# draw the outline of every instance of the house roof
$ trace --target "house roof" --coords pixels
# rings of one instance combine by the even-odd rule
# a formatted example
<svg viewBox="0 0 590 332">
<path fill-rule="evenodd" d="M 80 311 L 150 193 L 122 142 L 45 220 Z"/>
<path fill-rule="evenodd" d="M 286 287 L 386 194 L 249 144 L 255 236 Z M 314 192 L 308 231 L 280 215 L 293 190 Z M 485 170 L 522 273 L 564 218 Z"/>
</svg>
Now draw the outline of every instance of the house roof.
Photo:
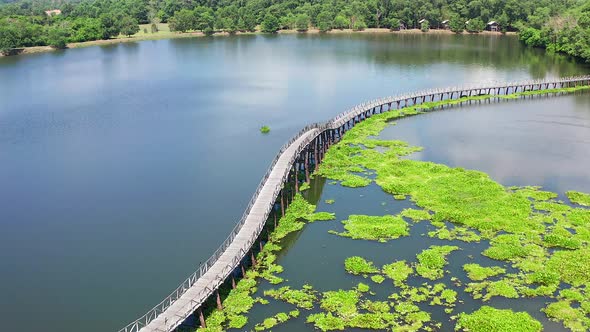
<svg viewBox="0 0 590 332">
<path fill-rule="evenodd" d="M 449 23 L 449 20 L 445 20 L 440 23 L 445 24 Z"/>
<path fill-rule="evenodd" d="M 426 19 L 422 19 L 417 23 L 421 23 L 426 22 L 428 21 Z"/>
<path fill-rule="evenodd" d="M 491 21 L 486 24 L 488 25 L 494 25 L 498 23 L 495 21 Z"/>
<path fill-rule="evenodd" d="M 50 16 L 53 15 L 59 15 L 61 14 L 61 10 L 57 9 L 53 9 L 55 10 L 49 10 L 45 11 L 46 15 Z"/>
</svg>

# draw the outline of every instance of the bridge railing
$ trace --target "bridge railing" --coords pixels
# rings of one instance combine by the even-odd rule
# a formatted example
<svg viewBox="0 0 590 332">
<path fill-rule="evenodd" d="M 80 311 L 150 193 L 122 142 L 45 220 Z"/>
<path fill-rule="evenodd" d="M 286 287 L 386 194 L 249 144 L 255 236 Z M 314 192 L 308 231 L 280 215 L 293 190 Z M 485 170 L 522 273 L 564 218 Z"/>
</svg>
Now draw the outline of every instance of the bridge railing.
<svg viewBox="0 0 590 332">
<path fill-rule="evenodd" d="M 470 91 L 512 87 L 533 86 L 543 84 L 558 84 L 578 82 L 590 85 L 590 75 L 571 77 L 558 79 L 540 80 L 533 80 L 521 82 L 503 83 L 492 83 L 485 85 L 477 85 L 429 90 L 411 94 L 386 97 L 359 104 L 323 123 L 314 123 L 303 128 L 286 143 L 281 148 L 271 163 L 258 185 L 243 214 L 226 239 L 204 263 L 200 264 L 199 268 L 187 278 L 172 292 L 163 300 L 141 317 L 122 328 L 119 332 L 137 332 L 142 328 L 146 326 L 175 302 L 189 289 L 210 269 L 238 235 L 259 195 L 267 181 L 274 167 L 283 153 L 297 140 L 310 130 L 318 128 L 320 132 L 329 129 L 335 129 L 342 125 L 342 121 L 346 122 L 364 112 L 376 107 L 407 99 L 418 98 L 435 94 L 446 94 Z M 256 237 L 259 235 L 274 204 L 282 187 L 277 187 L 273 192 L 273 199 L 265 209 L 265 219 L 258 229 Z M 308 137 L 297 146 L 297 153 L 292 156 L 289 165 L 293 164 L 297 156 L 315 137 Z M 239 260 L 227 268 L 236 269 L 238 263 L 244 257 L 239 257 Z M 291 169 L 286 169 L 282 178 L 284 183 Z M 201 292 L 212 294 L 214 290 L 208 289 Z M 255 239 L 249 240 L 247 252 Z M 179 321 L 186 319 L 179 316 Z M 178 322 L 171 324 L 177 326 Z"/>
</svg>

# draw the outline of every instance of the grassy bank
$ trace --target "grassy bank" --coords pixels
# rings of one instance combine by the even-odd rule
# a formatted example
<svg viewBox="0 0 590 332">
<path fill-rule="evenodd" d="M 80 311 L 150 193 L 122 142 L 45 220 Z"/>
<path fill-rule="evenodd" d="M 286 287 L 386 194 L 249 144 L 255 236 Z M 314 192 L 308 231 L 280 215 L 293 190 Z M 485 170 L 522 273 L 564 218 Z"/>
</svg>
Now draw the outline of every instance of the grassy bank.
<svg viewBox="0 0 590 332">
<path fill-rule="evenodd" d="M 126 36 L 120 35 L 115 38 L 106 40 L 100 40 L 66 44 L 69 49 L 95 46 L 108 45 L 131 42 L 150 40 L 202 37 L 206 35 L 199 31 L 179 32 L 170 31 L 168 24 L 162 23 L 158 25 L 158 31 L 154 33 L 150 32 L 151 28 L 150 24 L 146 24 L 140 25 L 140 31 L 132 36 Z M 449 30 L 436 30 L 432 29 L 427 32 L 423 32 L 418 29 L 412 29 L 397 31 L 392 31 L 382 28 L 369 28 L 362 31 L 355 31 L 351 29 L 337 29 L 326 32 L 321 32 L 317 29 L 310 29 L 304 32 L 300 32 L 296 30 L 279 30 L 277 34 L 318 34 L 322 33 L 329 34 L 423 34 L 450 35 L 455 34 Z M 37 46 L 15 49 L 13 56 L 20 55 L 50 52 L 55 51 L 55 48 L 48 46 Z M 512 32 L 505 33 L 485 31 L 478 34 L 483 35 L 516 35 Z M 258 30 L 254 32 L 238 32 L 234 35 L 244 35 L 265 34 Z M 231 34 L 219 31 L 212 36 L 227 36 Z M 0 53 L 0 57 L 5 56 Z"/>
</svg>

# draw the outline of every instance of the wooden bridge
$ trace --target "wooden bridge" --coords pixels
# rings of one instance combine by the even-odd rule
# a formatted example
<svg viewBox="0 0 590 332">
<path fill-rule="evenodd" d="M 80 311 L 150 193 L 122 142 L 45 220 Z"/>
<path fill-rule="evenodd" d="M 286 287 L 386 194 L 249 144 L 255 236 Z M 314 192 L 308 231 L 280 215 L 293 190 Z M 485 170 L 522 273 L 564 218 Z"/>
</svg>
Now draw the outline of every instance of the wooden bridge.
<svg viewBox="0 0 590 332">
<path fill-rule="evenodd" d="M 317 167 L 329 146 L 338 141 L 347 130 L 372 115 L 421 103 L 446 100 L 457 100 L 465 96 L 484 95 L 500 96 L 520 92 L 545 90 L 586 85 L 590 85 L 590 76 L 584 76 L 541 81 L 531 81 L 458 88 L 439 89 L 375 100 L 358 105 L 325 123 L 315 123 L 304 128 L 281 148 L 256 190 L 243 215 L 227 238 L 211 257 L 166 298 L 144 315 L 123 328 L 118 332 L 168 332 L 174 330 L 195 312 L 204 326 L 204 319 L 201 309 L 206 300 L 213 296 L 217 298 L 218 306 L 221 306 L 218 288 L 230 278 L 235 287 L 234 275 L 243 271 L 249 254 L 253 259 L 257 241 L 262 248 L 261 234 L 265 226 L 273 216 L 276 224 L 277 214 L 284 214 L 285 207 L 296 192 L 301 181 L 309 181 L 310 171 Z"/>
</svg>

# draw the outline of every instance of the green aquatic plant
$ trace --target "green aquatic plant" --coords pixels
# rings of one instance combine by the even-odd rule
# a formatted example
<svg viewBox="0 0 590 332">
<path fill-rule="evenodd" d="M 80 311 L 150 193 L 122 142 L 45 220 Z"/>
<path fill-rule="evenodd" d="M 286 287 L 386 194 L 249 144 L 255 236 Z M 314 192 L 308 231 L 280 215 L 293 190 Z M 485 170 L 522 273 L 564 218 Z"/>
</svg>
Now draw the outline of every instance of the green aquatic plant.
<svg viewBox="0 0 590 332">
<path fill-rule="evenodd" d="M 335 203 L 335 200 L 333 199 L 326 199 L 325 202 L 326 204 L 330 204 L 330 205 Z"/>
<path fill-rule="evenodd" d="M 405 209 L 399 214 L 403 217 L 407 217 L 415 222 L 417 222 L 425 220 L 431 220 L 432 216 L 428 211 L 424 210 L 413 209 L 407 208 L 409 209 Z"/>
<path fill-rule="evenodd" d="M 380 271 L 373 265 L 373 262 L 368 261 L 363 258 L 359 256 L 353 256 L 346 259 L 344 263 L 346 271 L 349 273 L 357 275 L 363 275 L 377 273 Z"/>
<path fill-rule="evenodd" d="M 343 318 L 349 318 L 356 314 L 357 314 L 357 305 L 359 302 L 359 292 L 355 290 L 340 290 L 336 291 L 327 291 L 322 294 L 322 298 L 320 302 L 320 307 L 328 312 L 334 313 Z"/>
<path fill-rule="evenodd" d="M 497 260 L 508 261 L 520 258 L 527 257 L 531 252 L 533 250 L 532 245 L 528 245 L 524 238 L 522 236 L 515 234 L 502 234 L 492 239 L 490 247 L 483 252 L 483 255 Z"/>
<path fill-rule="evenodd" d="M 331 313 L 319 313 L 313 314 L 308 316 L 306 320 L 307 323 L 312 323 L 318 329 L 322 331 L 345 330 L 345 322 L 340 318 L 335 316 Z"/>
<path fill-rule="evenodd" d="M 371 275 L 371 280 L 376 283 L 379 284 L 381 284 L 385 279 L 386 278 L 381 275 L 373 275 L 372 277 Z"/>
<path fill-rule="evenodd" d="M 483 332 L 503 331 L 520 332 L 537 332 L 542 330 L 542 326 L 540 322 L 535 319 L 525 312 L 514 312 L 510 310 L 497 309 L 489 306 L 484 306 L 471 314 L 463 313 L 459 314 L 455 328 L 456 331 Z"/>
<path fill-rule="evenodd" d="M 257 331 L 260 331 L 269 330 L 276 326 L 289 320 L 290 319 L 298 316 L 298 311 L 296 311 L 297 313 L 295 316 L 290 313 L 289 314 L 285 313 L 278 313 L 272 317 L 264 319 L 265 320 L 261 323 L 257 324 L 254 329 Z"/>
<path fill-rule="evenodd" d="M 567 191 L 566 194 L 570 201 L 576 204 L 584 206 L 590 206 L 590 194 L 574 191 Z"/>
<path fill-rule="evenodd" d="M 484 267 L 478 264 L 473 263 L 471 264 L 467 264 L 463 265 L 464 272 L 467 272 L 467 276 L 472 280 L 476 281 L 480 281 L 506 272 L 507 271 L 503 268 L 495 266 L 491 267 Z"/>
<path fill-rule="evenodd" d="M 419 263 L 416 266 L 416 272 L 421 276 L 428 279 L 434 280 L 442 278 L 444 272 L 443 270 L 444 266 L 448 263 L 446 258 L 452 251 L 459 250 L 459 247 L 455 246 L 431 246 L 430 248 L 422 251 L 417 257 Z"/>
<path fill-rule="evenodd" d="M 309 222 L 319 221 L 323 221 L 334 220 L 335 218 L 335 213 L 327 212 L 316 212 L 306 217 Z"/>
<path fill-rule="evenodd" d="M 584 310 L 579 307 L 572 307 L 572 301 L 566 300 L 561 300 L 556 302 L 551 303 L 546 307 L 541 310 L 552 320 L 562 322 L 565 327 L 575 332 L 584 332 L 590 330 L 590 318 L 588 318 L 588 311 Z"/>
<path fill-rule="evenodd" d="M 366 300 L 361 303 L 361 307 L 366 310 L 372 313 L 385 313 L 389 312 L 391 308 L 388 302 L 384 301 L 376 301 Z"/>
<path fill-rule="evenodd" d="M 351 215 L 347 220 L 343 221 L 345 232 L 335 234 L 345 237 L 349 237 L 355 239 L 376 240 L 380 242 L 385 242 L 388 240 L 396 239 L 402 236 L 409 236 L 409 227 L 406 221 L 404 221 L 400 216 L 377 216 Z"/>
<path fill-rule="evenodd" d="M 357 291 L 361 293 L 364 293 L 369 292 L 370 288 L 367 284 L 361 283 L 359 283 L 356 288 L 356 292 Z"/>
<path fill-rule="evenodd" d="M 432 238 L 437 238 L 443 240 L 448 240 L 450 241 L 455 240 L 459 240 L 465 242 L 478 242 L 482 239 L 476 232 L 467 228 L 458 226 L 454 226 L 449 230 L 446 226 L 444 222 L 439 223 L 434 223 L 432 224 L 438 227 L 435 231 L 428 232 L 428 236 Z"/>
<path fill-rule="evenodd" d="M 382 273 L 387 277 L 393 280 L 395 286 L 401 287 L 403 285 L 410 275 L 412 275 L 414 271 L 412 267 L 404 261 L 397 261 L 390 264 L 387 264 L 382 267 Z"/>
<path fill-rule="evenodd" d="M 515 186 L 507 188 L 514 192 L 537 201 L 545 201 L 556 198 L 558 195 L 555 193 L 547 191 L 542 191 L 540 187 L 536 186 L 514 187 Z"/>
<path fill-rule="evenodd" d="M 549 259 L 546 266 L 547 270 L 557 273 L 560 277 L 561 280 L 574 286 L 586 285 L 590 284 L 590 249 L 586 248 L 572 251 L 556 251 Z"/>
<path fill-rule="evenodd" d="M 273 289 L 264 291 L 264 295 L 279 300 L 292 304 L 300 308 L 309 310 L 313 308 L 314 303 L 317 299 L 315 292 L 310 286 L 304 286 L 302 290 L 292 289 L 288 286 L 285 286 L 278 289 Z"/>
<path fill-rule="evenodd" d="M 260 130 L 261 133 L 266 134 L 270 132 L 270 127 L 265 125 L 261 127 Z"/>
</svg>

